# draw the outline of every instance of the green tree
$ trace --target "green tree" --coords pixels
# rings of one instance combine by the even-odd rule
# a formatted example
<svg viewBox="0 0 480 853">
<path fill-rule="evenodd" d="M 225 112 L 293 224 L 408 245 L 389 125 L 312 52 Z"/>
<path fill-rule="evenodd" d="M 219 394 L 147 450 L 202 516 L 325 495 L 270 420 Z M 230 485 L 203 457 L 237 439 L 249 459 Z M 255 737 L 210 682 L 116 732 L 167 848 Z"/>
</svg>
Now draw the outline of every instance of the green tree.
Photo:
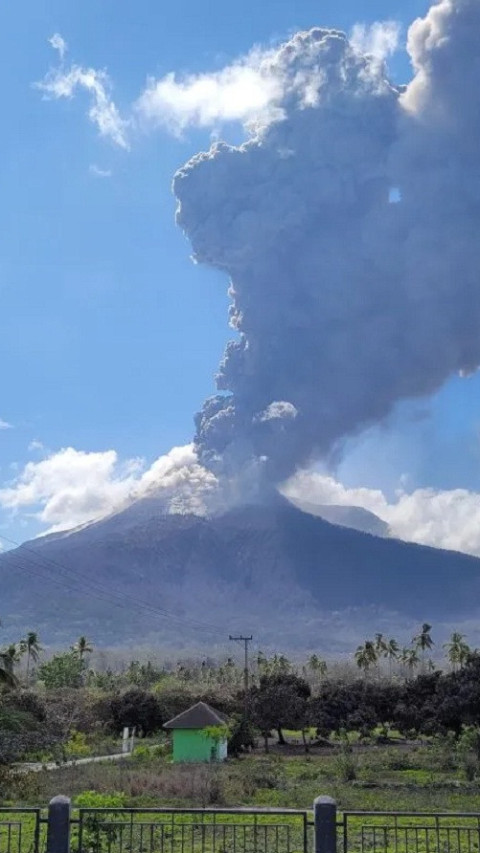
<svg viewBox="0 0 480 853">
<path fill-rule="evenodd" d="M 399 655 L 399 647 L 397 642 L 394 638 L 390 638 L 386 644 L 386 651 L 385 656 L 387 657 L 389 664 L 389 672 L 390 678 L 392 674 L 392 670 L 393 662 L 398 659 Z"/>
<path fill-rule="evenodd" d="M 367 640 L 363 645 L 359 645 L 355 653 L 355 660 L 358 667 L 363 670 L 364 674 L 366 675 L 371 667 L 376 665 L 378 657 L 374 642 Z"/>
<path fill-rule="evenodd" d="M 271 729 L 275 729 L 278 734 L 279 744 L 285 744 L 282 729 L 286 727 L 304 730 L 306 722 L 307 703 L 311 693 L 310 687 L 306 681 L 293 673 L 279 673 L 262 676 L 259 686 L 253 687 L 250 692 L 249 703 L 252 713 L 253 720 L 260 730 L 264 738 L 266 753 L 268 749 L 268 737 Z"/>
<path fill-rule="evenodd" d="M 458 632 L 453 632 L 448 642 L 443 645 L 443 647 L 447 653 L 447 657 L 455 673 L 457 667 L 462 668 L 471 652 L 470 648 L 465 641 L 465 635 Z"/>
<path fill-rule="evenodd" d="M 3 685 L 7 687 L 14 687 L 18 683 L 13 671 L 13 665 L 11 659 L 7 654 L 6 651 L 0 651 L 0 685 Z"/>
<path fill-rule="evenodd" d="M 27 633 L 25 638 L 21 640 L 20 645 L 22 653 L 26 653 L 27 657 L 26 674 L 26 681 L 29 682 L 30 664 L 32 660 L 34 663 L 38 662 L 39 656 L 42 650 L 37 633 L 33 631 Z"/>
<path fill-rule="evenodd" d="M 85 656 L 93 651 L 93 645 L 86 637 L 82 635 L 72 647 L 72 650 L 82 661 Z"/>
<path fill-rule="evenodd" d="M 386 656 L 387 648 L 387 644 L 382 633 L 376 633 L 375 638 L 374 645 L 377 656 L 382 656 L 382 657 Z"/>
<path fill-rule="evenodd" d="M 402 664 L 407 667 L 407 668 L 411 674 L 419 666 L 420 660 L 417 649 L 416 647 L 412 648 L 405 647 L 402 650 L 399 658 Z"/>
<path fill-rule="evenodd" d="M 426 653 L 431 650 L 434 644 L 430 633 L 432 626 L 427 623 L 423 623 L 422 627 L 419 633 L 412 638 L 412 642 L 415 646 L 417 650 L 420 650 L 421 654 L 422 670 L 425 671 Z"/>
<path fill-rule="evenodd" d="M 12 662 L 9 655 L 7 655 L 7 650 L 0 650 L 0 685 L 3 685 L 7 687 L 14 687 L 17 682 L 13 670 Z M 1 627 L 1 620 L 0 625 Z"/>
<path fill-rule="evenodd" d="M 44 683 L 47 690 L 62 688 L 80 688 L 83 683 L 83 678 L 85 670 L 85 662 L 75 651 L 71 651 L 55 655 L 51 660 L 42 664 L 39 670 L 39 677 Z"/>
<path fill-rule="evenodd" d="M 308 661 L 308 665 L 311 671 L 316 675 L 322 677 L 326 675 L 328 670 L 327 664 L 325 660 L 319 657 L 315 654 L 312 654 Z"/>
<path fill-rule="evenodd" d="M 7 678 L 4 678 L 4 683 L 16 684 L 17 680 L 15 674 L 15 668 L 21 657 L 21 646 L 13 643 L 3 648 L 3 649 L 0 653 L 0 657 L 2 661 L 3 667 L 7 674 Z"/>
</svg>

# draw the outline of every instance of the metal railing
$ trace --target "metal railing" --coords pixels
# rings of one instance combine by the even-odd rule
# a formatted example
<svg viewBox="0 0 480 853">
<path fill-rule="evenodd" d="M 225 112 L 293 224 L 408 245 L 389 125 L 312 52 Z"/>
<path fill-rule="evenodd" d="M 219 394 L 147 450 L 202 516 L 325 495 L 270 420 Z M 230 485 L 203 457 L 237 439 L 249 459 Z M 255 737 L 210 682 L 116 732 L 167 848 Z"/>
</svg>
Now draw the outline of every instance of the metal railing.
<svg viewBox="0 0 480 853">
<path fill-rule="evenodd" d="M 42 830 L 42 817 L 40 808 L 19 808 L 1 807 L 0 812 L 0 853 L 40 853 L 44 848 L 44 834 Z"/>
<path fill-rule="evenodd" d="M 310 853 L 313 849 L 311 838 L 309 815 L 308 811 L 271 809 L 183 809 L 154 808 L 148 809 L 80 809 L 72 834 L 71 849 L 77 853 Z"/>
<path fill-rule="evenodd" d="M 232 809 L 169 808 L 83 808 L 73 811 L 68 797 L 58 796 L 49 803 L 47 818 L 40 808 L 19 809 L 6 807 L 0 808 L 0 853 L 480 853 L 480 813 L 424 813 L 347 811 L 340 815 L 334 800 L 329 797 L 317 797 L 311 810 L 242 808 Z"/>
<path fill-rule="evenodd" d="M 340 831 L 337 836 L 338 842 L 337 847 L 344 853 L 480 853 L 480 813 L 441 813 L 365 812 L 345 812 L 340 823 Z"/>
</svg>

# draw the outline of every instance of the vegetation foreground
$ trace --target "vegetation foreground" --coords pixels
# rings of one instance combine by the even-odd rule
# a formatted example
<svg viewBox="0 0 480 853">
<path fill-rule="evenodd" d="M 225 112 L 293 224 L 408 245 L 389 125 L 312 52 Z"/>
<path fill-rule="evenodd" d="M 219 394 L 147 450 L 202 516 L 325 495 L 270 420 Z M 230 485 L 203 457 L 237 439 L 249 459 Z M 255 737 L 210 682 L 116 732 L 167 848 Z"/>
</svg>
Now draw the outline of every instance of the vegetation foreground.
<svg viewBox="0 0 480 853">
<path fill-rule="evenodd" d="M 431 661 L 431 627 L 425 623 L 407 651 L 381 635 L 357 648 L 352 666 L 328 665 L 315 654 L 301 666 L 280 655 L 269 659 L 260 652 L 252 663 L 249 692 L 243 690 L 243 671 L 232 661 L 185 661 L 169 666 L 133 660 L 119 671 L 91 665 L 93 645 L 83 636 L 69 650 L 44 660 L 36 633 L 0 652 L 0 806 L 44 805 L 59 792 L 71 797 L 76 807 L 231 807 L 244 806 L 309 809 L 319 793 L 335 797 L 341 810 L 394 811 L 478 811 L 480 807 L 480 653 L 470 650 L 461 634 L 454 634 L 445 649 L 446 661 L 443 671 Z M 166 721 L 201 699 L 228 715 L 229 762 L 222 764 L 184 766 L 172 764 L 169 740 L 162 728 Z M 65 762 L 120 752 L 123 728 L 136 729 L 136 745 L 132 755 L 119 761 L 63 766 Z M 38 762 L 33 773 L 23 762 Z M 55 769 L 40 769 L 52 761 Z"/>
</svg>

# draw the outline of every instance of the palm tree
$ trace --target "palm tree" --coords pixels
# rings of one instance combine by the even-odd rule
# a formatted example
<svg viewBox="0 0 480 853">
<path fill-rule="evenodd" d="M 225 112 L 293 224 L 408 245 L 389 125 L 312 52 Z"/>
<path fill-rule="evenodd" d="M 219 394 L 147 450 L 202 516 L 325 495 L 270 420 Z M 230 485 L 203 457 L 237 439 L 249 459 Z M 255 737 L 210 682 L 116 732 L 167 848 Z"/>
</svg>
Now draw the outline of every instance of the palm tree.
<svg viewBox="0 0 480 853">
<path fill-rule="evenodd" d="M 399 647 L 397 642 L 394 638 L 390 638 L 386 644 L 386 648 L 385 655 L 388 659 L 389 663 L 389 674 L 391 678 L 392 673 L 392 669 L 393 661 L 398 659 L 399 653 Z"/>
<path fill-rule="evenodd" d="M 375 648 L 376 652 L 382 656 L 384 656 L 387 650 L 387 646 L 382 633 L 375 633 Z"/>
<path fill-rule="evenodd" d="M 14 671 L 15 666 L 20 659 L 21 655 L 20 647 L 15 644 L 11 644 L 0 651 L 0 668 L 4 674 L 0 677 L 0 681 L 5 684 L 12 686 L 16 684 L 17 680 Z"/>
<path fill-rule="evenodd" d="M 434 644 L 430 634 L 432 626 L 427 623 L 423 623 L 420 633 L 412 638 L 412 643 L 414 643 L 417 650 L 421 649 L 422 665 L 422 670 L 425 670 L 425 655 L 427 651 L 431 649 Z"/>
<path fill-rule="evenodd" d="M 28 684 L 29 678 L 30 664 L 32 660 L 35 664 L 38 661 L 40 653 L 42 650 L 37 633 L 33 631 L 27 633 L 26 638 L 21 640 L 20 645 L 22 654 L 27 653 L 26 680 Z"/>
<path fill-rule="evenodd" d="M 355 653 L 355 659 L 358 667 L 363 670 L 365 675 L 366 675 L 371 666 L 375 665 L 377 662 L 377 654 L 374 642 L 366 640 L 363 645 L 359 645 Z"/>
<path fill-rule="evenodd" d="M 78 640 L 71 649 L 78 655 L 81 661 L 86 654 L 92 653 L 93 649 L 93 644 L 84 636 L 80 636 Z"/>
<path fill-rule="evenodd" d="M 17 685 L 17 680 L 15 676 L 9 667 L 8 662 L 6 662 L 4 658 L 3 653 L 0 653 L 0 685 L 4 685 L 7 687 L 13 687 Z"/>
<path fill-rule="evenodd" d="M 312 654 L 308 661 L 308 665 L 312 672 L 321 676 L 326 675 L 328 667 L 326 661 L 315 654 Z"/>
<path fill-rule="evenodd" d="M 375 649 L 377 656 L 377 660 L 382 657 L 386 657 L 387 647 L 385 640 L 382 633 L 376 633 L 374 643 Z"/>
<path fill-rule="evenodd" d="M 457 665 L 462 667 L 471 651 L 469 646 L 465 641 L 465 635 L 458 632 L 453 632 L 448 643 L 443 644 L 443 648 L 447 650 L 447 657 L 452 666 L 454 672 L 456 671 Z"/>
<path fill-rule="evenodd" d="M 13 672 L 13 666 L 10 658 L 7 654 L 7 650 L 0 650 L 0 685 L 4 685 L 8 687 L 12 687 L 15 686 L 17 682 Z M 2 624 L 0 620 L 0 626 Z"/>
<path fill-rule="evenodd" d="M 413 648 L 403 648 L 400 655 L 400 659 L 401 663 L 407 667 L 412 674 L 413 671 L 418 665 L 420 661 L 418 654 L 417 646 Z"/>
</svg>

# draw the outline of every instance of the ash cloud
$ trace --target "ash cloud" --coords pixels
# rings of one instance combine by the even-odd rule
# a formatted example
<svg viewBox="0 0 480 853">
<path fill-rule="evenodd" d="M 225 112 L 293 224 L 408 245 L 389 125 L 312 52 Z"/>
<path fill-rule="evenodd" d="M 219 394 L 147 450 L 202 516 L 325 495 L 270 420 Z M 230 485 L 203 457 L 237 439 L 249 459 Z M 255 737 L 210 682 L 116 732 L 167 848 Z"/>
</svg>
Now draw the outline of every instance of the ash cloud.
<svg viewBox="0 0 480 853">
<path fill-rule="evenodd" d="M 218 394 L 206 401 L 196 420 L 196 448 L 200 463 L 224 478 L 254 471 L 261 481 L 277 484 L 314 458 L 328 456 L 344 437 L 384 418 L 399 400 L 434 393 L 453 373 L 474 371 L 480 363 L 480 239 L 480 156 L 478 145 L 480 118 L 480 66 L 477 59 L 480 6 L 479 0 L 442 0 L 410 28 L 407 44 L 416 76 L 406 88 L 392 85 L 378 56 L 364 55 L 342 32 L 318 29 L 298 34 L 267 59 L 263 71 L 279 82 L 282 94 L 273 111 L 251 127 L 249 140 L 239 148 L 220 143 L 194 158 L 174 176 L 174 190 L 178 200 L 177 221 L 191 241 L 195 259 L 224 271 L 230 278 L 231 322 L 238 338 L 228 345 L 217 377 Z"/>
</svg>

